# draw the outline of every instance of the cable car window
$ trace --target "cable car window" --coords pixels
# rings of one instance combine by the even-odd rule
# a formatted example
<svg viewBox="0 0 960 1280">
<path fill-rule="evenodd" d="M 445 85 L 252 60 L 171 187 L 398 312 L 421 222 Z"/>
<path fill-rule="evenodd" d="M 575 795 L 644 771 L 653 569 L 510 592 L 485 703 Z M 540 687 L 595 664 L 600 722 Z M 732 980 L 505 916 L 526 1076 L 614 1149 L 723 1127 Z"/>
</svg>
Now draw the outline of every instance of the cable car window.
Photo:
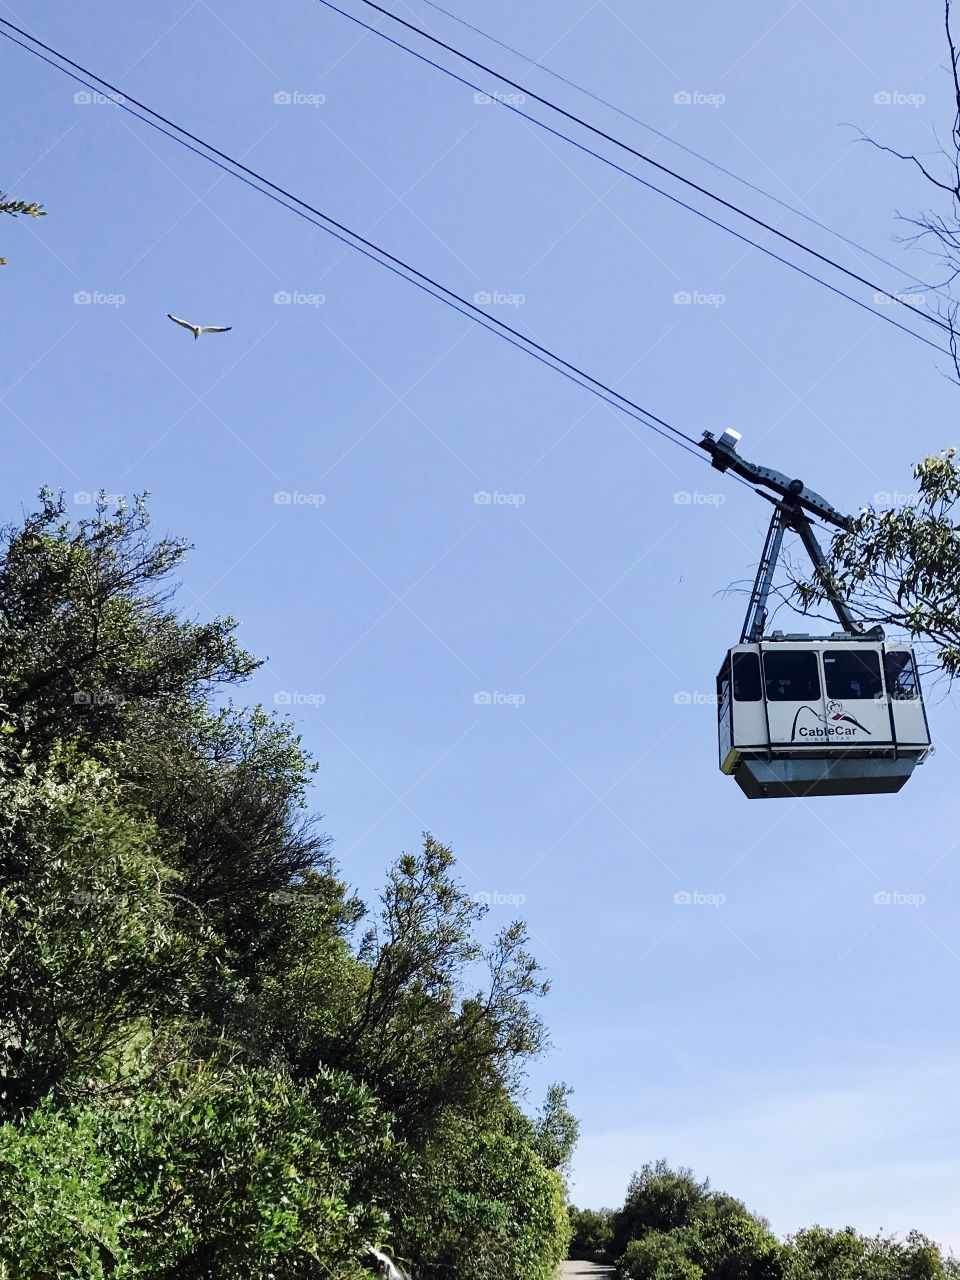
<svg viewBox="0 0 960 1280">
<path fill-rule="evenodd" d="M 916 666 L 912 652 L 908 651 L 885 652 L 884 663 L 888 695 L 895 700 L 916 700 L 919 696 L 919 683 Z"/>
<path fill-rule="evenodd" d="M 880 672 L 879 654 L 874 650 L 849 648 L 825 650 L 823 657 L 827 698 L 839 700 L 875 699 L 882 696 L 883 688 Z"/>
<path fill-rule="evenodd" d="M 815 652 L 798 650 L 782 650 L 764 653 L 764 674 L 767 700 L 772 702 L 793 701 L 807 701 L 819 699 L 821 695 L 817 658 Z"/>
<path fill-rule="evenodd" d="M 762 695 L 759 659 L 756 653 L 739 653 L 733 655 L 733 668 L 734 698 L 738 701 L 752 702 L 759 701 Z"/>
</svg>

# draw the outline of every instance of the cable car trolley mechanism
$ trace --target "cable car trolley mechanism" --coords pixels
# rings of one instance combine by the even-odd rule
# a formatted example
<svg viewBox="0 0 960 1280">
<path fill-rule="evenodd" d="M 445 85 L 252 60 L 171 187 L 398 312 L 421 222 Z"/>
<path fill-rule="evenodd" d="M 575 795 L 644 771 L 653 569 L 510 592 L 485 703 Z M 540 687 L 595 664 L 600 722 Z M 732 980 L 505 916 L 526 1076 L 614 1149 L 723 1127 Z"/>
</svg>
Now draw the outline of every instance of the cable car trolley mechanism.
<svg viewBox="0 0 960 1280">
<path fill-rule="evenodd" d="M 717 679 L 720 769 L 734 778 L 748 798 L 806 797 L 897 792 L 932 749 L 914 652 L 909 645 L 887 643 L 881 627 L 865 631 L 832 586 L 810 516 L 845 530 L 852 522 L 800 481 L 746 461 L 736 451 L 741 435 L 727 429 L 718 440 L 706 431 L 700 444 L 720 472 L 730 470 L 755 486 L 774 508 L 739 644 L 728 651 Z M 768 601 L 786 530 L 798 533 L 843 630 L 823 637 L 765 632 Z"/>
</svg>

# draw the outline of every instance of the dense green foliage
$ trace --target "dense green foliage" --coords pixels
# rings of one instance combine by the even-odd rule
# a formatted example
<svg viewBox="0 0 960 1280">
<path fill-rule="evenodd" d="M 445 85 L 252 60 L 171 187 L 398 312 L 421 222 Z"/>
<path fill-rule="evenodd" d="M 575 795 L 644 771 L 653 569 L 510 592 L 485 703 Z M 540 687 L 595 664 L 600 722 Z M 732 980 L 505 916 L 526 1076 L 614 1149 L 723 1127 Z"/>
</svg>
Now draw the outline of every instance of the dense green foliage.
<svg viewBox="0 0 960 1280">
<path fill-rule="evenodd" d="M 882 1236 L 868 1237 L 858 1235 L 852 1228 L 836 1231 L 816 1227 L 798 1233 L 788 1241 L 784 1250 L 786 1280 L 956 1280 L 960 1275 L 960 1264 L 954 1258 L 945 1258 L 935 1244 L 917 1232 L 911 1232 L 904 1241 Z"/>
<path fill-rule="evenodd" d="M 615 1260 L 623 1280 L 960 1280 L 960 1262 L 943 1256 L 936 1244 L 913 1232 L 903 1242 L 889 1237 L 863 1237 L 850 1228 L 836 1232 L 816 1226 L 780 1243 L 764 1222 L 748 1212 L 741 1201 L 711 1190 L 708 1181 L 698 1181 L 688 1169 L 673 1170 L 663 1160 L 646 1166 L 631 1179 L 623 1207 L 614 1213 L 570 1209 L 574 1247 L 585 1248 L 606 1237 L 605 1255 Z"/>
<path fill-rule="evenodd" d="M 0 1280 L 243 1278 L 247 1280 L 359 1280 L 369 1244 L 410 1260 L 418 1280 L 549 1280 L 570 1239 L 563 1181 L 577 1133 L 563 1085 L 552 1088 L 540 1115 L 528 1116 L 516 1104 L 524 1063 L 544 1046 L 544 1030 L 531 1005 L 546 988 L 519 922 L 483 942 L 482 907 L 459 887 L 450 851 L 431 838 L 391 867 L 378 911 L 371 914 L 348 892 L 305 805 L 312 767 L 287 723 L 224 703 L 222 692 L 258 666 L 236 642 L 232 620 L 192 623 L 173 611 L 166 582 L 186 551 L 182 542 L 152 539 L 142 503 L 71 525 L 61 503 L 46 493 L 40 510 L 4 533 L 0 557 L 0 1096 Z"/>
<path fill-rule="evenodd" d="M 571 1232 L 570 1257 L 587 1259 L 594 1258 L 601 1260 L 609 1256 L 613 1238 L 612 1221 L 612 1211 L 607 1209 L 595 1210 L 578 1208 L 572 1205 L 569 1210 Z"/>
<path fill-rule="evenodd" d="M 712 1222 L 716 1219 L 746 1215 L 745 1206 L 725 1194 L 712 1192 L 708 1181 L 699 1182 L 688 1169 L 671 1170 L 664 1160 L 648 1164 L 631 1178 L 623 1207 L 613 1215 L 611 1249 L 614 1256 L 619 1257 L 631 1241 L 640 1240 L 651 1232 L 664 1233 Z"/>
</svg>

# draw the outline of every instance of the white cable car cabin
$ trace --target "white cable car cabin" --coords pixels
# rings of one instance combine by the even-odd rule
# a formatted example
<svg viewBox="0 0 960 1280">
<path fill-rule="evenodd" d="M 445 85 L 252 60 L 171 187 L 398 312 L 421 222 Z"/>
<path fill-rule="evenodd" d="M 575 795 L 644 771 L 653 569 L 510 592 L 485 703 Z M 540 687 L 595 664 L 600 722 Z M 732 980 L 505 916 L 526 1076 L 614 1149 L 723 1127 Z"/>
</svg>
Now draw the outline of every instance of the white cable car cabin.
<svg viewBox="0 0 960 1280">
<path fill-rule="evenodd" d="M 749 799 L 890 793 L 899 791 L 917 767 L 933 752 L 913 649 L 908 645 L 887 642 L 880 627 L 865 632 L 834 588 L 807 512 L 843 529 L 852 522 L 801 482 L 747 462 L 736 453 L 739 434 L 727 430 L 718 441 L 706 432 L 700 445 L 710 453 L 714 466 L 775 490 L 776 498 L 757 490 L 775 506 L 739 644 L 728 650 L 717 680 L 720 769 L 734 778 Z M 768 600 L 786 529 L 798 532 L 844 630 L 830 636 L 764 635 Z"/>
<path fill-rule="evenodd" d="M 846 634 L 822 638 L 775 634 L 764 640 L 736 645 L 727 655 L 717 679 L 720 767 L 723 773 L 733 776 L 749 798 L 769 798 L 898 792 L 932 748 L 914 655 L 910 647 Z"/>
</svg>

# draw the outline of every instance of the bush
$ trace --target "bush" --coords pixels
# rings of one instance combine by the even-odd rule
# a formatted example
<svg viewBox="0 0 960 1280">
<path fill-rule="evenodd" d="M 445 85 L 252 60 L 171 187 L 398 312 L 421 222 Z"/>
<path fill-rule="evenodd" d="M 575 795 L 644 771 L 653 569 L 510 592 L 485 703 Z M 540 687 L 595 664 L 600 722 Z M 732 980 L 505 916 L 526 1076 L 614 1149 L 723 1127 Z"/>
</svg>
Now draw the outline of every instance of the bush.
<svg viewBox="0 0 960 1280">
<path fill-rule="evenodd" d="M 198 1063 L 196 1070 L 167 1081 L 167 1088 L 95 1107 L 59 1112 L 49 1105 L 36 1109 L 23 1126 L 0 1125 L 0 1277 L 47 1280 L 71 1277 L 93 1280 L 146 1276 L 158 1280 L 202 1275 L 206 1280 L 305 1280 L 324 1275 L 350 1276 L 366 1243 L 384 1236 L 386 1216 L 369 1203 L 368 1173 L 386 1158 L 389 1148 L 385 1123 L 369 1095 L 346 1079 L 325 1072 L 303 1090 L 279 1075 L 258 1071 L 218 1076 Z"/>
<path fill-rule="evenodd" d="M 611 1245 L 614 1256 L 622 1256 L 631 1241 L 642 1239 L 648 1231 L 665 1232 L 692 1225 L 697 1222 L 746 1212 L 744 1205 L 731 1197 L 712 1191 L 708 1180 L 698 1181 L 689 1169 L 672 1170 L 663 1159 L 653 1164 L 646 1164 L 630 1181 L 623 1207 L 612 1216 L 613 1239 Z"/>
<path fill-rule="evenodd" d="M 434 1142 L 418 1156 L 419 1171 L 400 1195 L 403 1206 L 394 1236 L 398 1254 L 416 1260 L 416 1280 L 552 1280 L 560 1261 L 566 1256 L 571 1232 L 559 1174 L 547 1169 L 526 1143 L 506 1133 L 495 1133 L 473 1126 L 448 1130 L 441 1141 Z"/>
<path fill-rule="evenodd" d="M 599 1210 L 581 1209 L 571 1206 L 569 1210 L 571 1232 L 570 1257 L 607 1258 L 613 1237 L 612 1222 L 613 1211 L 605 1209 Z"/>
<path fill-rule="evenodd" d="M 626 1280 L 703 1280 L 704 1272 L 690 1257 L 679 1232 L 650 1232 L 643 1239 L 631 1241 L 622 1257 L 618 1260 L 618 1266 Z"/>
<path fill-rule="evenodd" d="M 89 1113 L 76 1116 L 58 1111 L 49 1105 L 37 1109 L 21 1128 L 9 1122 L 0 1125 L 0 1280 L 125 1280 L 135 1274 L 120 1237 L 128 1214 L 124 1205 L 107 1197 L 104 1189 L 111 1173 L 109 1161 L 98 1147 L 96 1118 Z"/>
<path fill-rule="evenodd" d="M 901 1242 L 889 1237 L 866 1237 L 858 1235 L 852 1228 L 837 1230 L 815 1227 L 798 1233 L 787 1241 L 785 1252 L 788 1280 L 955 1280 L 960 1274 L 960 1260 L 944 1258 L 936 1245 L 918 1232 L 912 1232 Z"/>
<path fill-rule="evenodd" d="M 337 1275 L 360 1254 L 366 1241 L 379 1241 L 385 1233 L 385 1216 L 364 1195 L 369 1168 L 383 1161 L 389 1149 L 386 1125 L 369 1093 L 343 1077 L 322 1071 L 307 1087 L 298 1087 L 280 1073 L 238 1070 L 221 1077 L 199 1065 L 195 1076 L 192 1072 L 107 1114 L 101 1133 L 114 1170 L 108 1189 L 113 1198 L 132 1207 L 122 1236 L 141 1273 L 157 1280 L 193 1275 L 225 1280 L 239 1275 L 294 1280 L 318 1275 L 318 1263 Z"/>
</svg>

